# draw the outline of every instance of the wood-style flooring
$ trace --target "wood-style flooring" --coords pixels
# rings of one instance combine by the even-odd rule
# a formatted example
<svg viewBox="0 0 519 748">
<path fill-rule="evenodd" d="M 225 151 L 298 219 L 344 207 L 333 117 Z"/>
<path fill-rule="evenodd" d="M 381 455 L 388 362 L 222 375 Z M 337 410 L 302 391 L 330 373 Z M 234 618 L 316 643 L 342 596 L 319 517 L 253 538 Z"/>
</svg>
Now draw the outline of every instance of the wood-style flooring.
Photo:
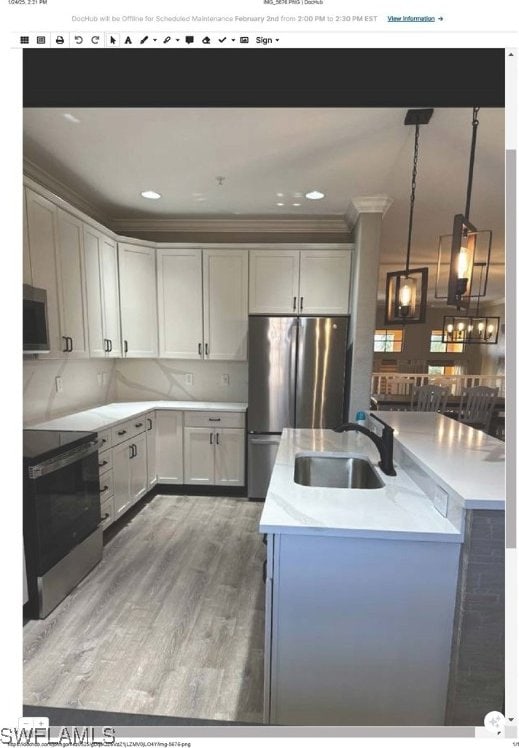
<svg viewBox="0 0 519 748">
<path fill-rule="evenodd" d="M 24 704 L 261 723 L 263 706 L 264 592 L 261 570 L 266 551 L 257 527 L 263 504 L 237 499 L 217 497 L 159 495 L 132 510 L 130 518 L 105 545 L 103 560 L 44 621 L 29 621 L 24 628 Z"/>
</svg>

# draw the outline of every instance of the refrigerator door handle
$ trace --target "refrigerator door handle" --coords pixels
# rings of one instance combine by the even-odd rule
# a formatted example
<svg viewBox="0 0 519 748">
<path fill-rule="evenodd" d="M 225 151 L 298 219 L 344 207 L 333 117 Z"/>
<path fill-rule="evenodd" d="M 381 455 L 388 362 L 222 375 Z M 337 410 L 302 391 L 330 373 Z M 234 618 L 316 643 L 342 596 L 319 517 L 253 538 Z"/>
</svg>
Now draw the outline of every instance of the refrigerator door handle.
<svg viewBox="0 0 519 748">
<path fill-rule="evenodd" d="M 290 347 L 288 372 L 289 378 L 289 426 L 293 428 L 296 426 L 295 420 L 296 410 L 296 398 L 297 376 L 297 357 L 298 337 L 299 321 L 296 317 L 290 329 Z"/>
</svg>

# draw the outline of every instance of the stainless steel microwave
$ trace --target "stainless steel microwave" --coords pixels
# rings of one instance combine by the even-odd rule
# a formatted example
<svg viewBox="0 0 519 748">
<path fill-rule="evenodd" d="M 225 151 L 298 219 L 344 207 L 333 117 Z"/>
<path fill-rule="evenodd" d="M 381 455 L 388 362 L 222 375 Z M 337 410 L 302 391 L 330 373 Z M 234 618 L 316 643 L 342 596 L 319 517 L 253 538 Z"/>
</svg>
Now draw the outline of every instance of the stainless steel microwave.
<svg viewBox="0 0 519 748">
<path fill-rule="evenodd" d="M 48 322 L 47 317 L 47 294 L 46 290 L 23 284 L 23 353 L 46 353 L 50 352 L 49 345 Z"/>
</svg>

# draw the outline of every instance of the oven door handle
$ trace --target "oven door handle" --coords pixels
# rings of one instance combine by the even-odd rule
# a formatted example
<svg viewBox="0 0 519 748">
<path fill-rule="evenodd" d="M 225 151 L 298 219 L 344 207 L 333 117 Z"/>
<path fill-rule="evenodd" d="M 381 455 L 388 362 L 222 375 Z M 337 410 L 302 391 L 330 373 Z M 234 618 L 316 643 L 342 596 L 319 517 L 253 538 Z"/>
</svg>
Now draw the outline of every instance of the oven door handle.
<svg viewBox="0 0 519 748">
<path fill-rule="evenodd" d="M 98 449 L 98 441 L 94 440 L 89 442 L 69 451 L 63 455 L 48 460 L 28 468 L 28 475 L 29 479 L 35 479 L 54 472 L 63 468 L 75 462 L 77 462 L 92 454 L 97 453 Z"/>
</svg>

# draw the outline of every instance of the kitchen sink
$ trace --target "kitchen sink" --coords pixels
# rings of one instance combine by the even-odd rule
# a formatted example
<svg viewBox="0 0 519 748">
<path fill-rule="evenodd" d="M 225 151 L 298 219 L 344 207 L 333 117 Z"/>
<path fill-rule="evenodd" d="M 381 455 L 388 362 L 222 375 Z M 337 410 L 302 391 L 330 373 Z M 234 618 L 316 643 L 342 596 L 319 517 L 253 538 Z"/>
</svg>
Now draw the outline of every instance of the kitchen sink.
<svg viewBox="0 0 519 748">
<path fill-rule="evenodd" d="M 384 484 L 375 471 L 369 460 L 357 457 L 337 454 L 338 455 L 303 455 L 295 457 L 294 482 L 306 486 L 338 488 L 375 489 L 382 488 Z"/>
</svg>

